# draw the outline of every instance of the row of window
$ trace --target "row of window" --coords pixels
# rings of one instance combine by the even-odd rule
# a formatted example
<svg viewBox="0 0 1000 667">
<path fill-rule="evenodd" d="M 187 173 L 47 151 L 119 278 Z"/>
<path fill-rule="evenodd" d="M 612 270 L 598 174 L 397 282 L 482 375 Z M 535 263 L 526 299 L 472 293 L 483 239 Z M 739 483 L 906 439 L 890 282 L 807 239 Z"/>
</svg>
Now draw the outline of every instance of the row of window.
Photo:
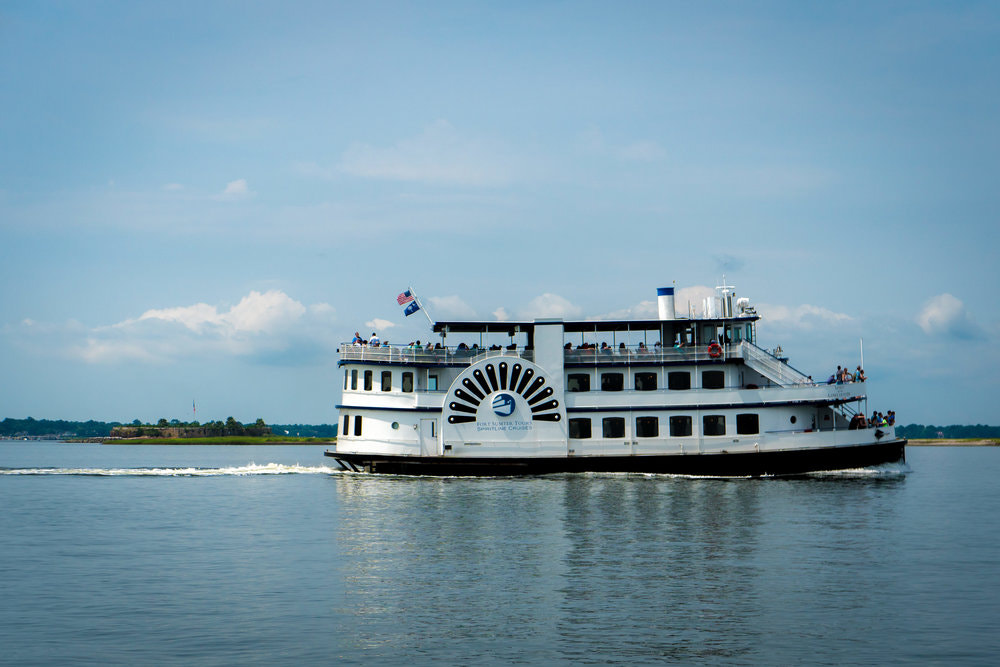
<svg viewBox="0 0 1000 667">
<path fill-rule="evenodd" d="M 344 389 L 359 390 L 359 372 L 355 369 L 349 371 L 345 369 Z M 414 391 L 414 372 L 401 372 L 400 391 L 409 393 Z M 392 391 L 392 371 L 381 371 L 380 384 L 381 391 L 386 392 Z M 374 374 L 372 370 L 365 370 L 362 375 L 363 391 L 372 391 L 374 384 Z M 428 391 L 437 391 L 437 375 L 428 375 Z"/>
<path fill-rule="evenodd" d="M 567 392 L 587 392 L 591 390 L 591 375 L 587 373 L 570 373 L 567 377 Z M 691 373 L 687 371 L 672 371 L 667 373 L 667 388 L 671 390 L 687 390 L 691 388 Z M 658 389 L 658 377 L 656 372 L 635 372 L 634 377 L 634 388 L 638 391 L 652 391 Z M 624 387 L 624 374 L 620 372 L 605 372 L 600 374 L 601 391 L 622 391 Z M 725 385 L 725 375 L 723 371 L 715 370 L 702 371 L 702 389 L 722 389 Z M 345 369 L 344 389 L 359 390 L 359 371 L 355 369 L 349 371 Z M 402 371 L 400 388 L 401 392 L 414 392 L 414 373 Z M 380 386 L 382 392 L 392 391 L 392 371 L 381 371 Z M 364 370 L 361 378 L 364 391 L 372 391 L 374 386 L 374 371 Z M 437 391 L 437 375 L 428 375 L 428 391 Z"/>
<path fill-rule="evenodd" d="M 653 416 L 635 417 L 635 438 L 650 438 L 659 437 L 660 433 L 659 417 Z M 693 421 L 691 416 L 678 415 L 669 417 L 669 437 L 688 437 L 693 435 Z M 606 417 L 601 420 L 602 437 L 606 439 L 625 438 L 625 419 L 621 417 Z M 703 415 L 702 436 L 726 436 L 726 417 L 722 415 Z M 569 432 L 569 439 L 587 439 L 592 437 L 592 420 L 588 418 L 572 418 L 568 420 Z M 736 414 L 736 432 L 740 435 L 759 434 L 759 415 L 752 413 Z"/>
<path fill-rule="evenodd" d="M 635 417 L 635 438 L 652 438 L 659 437 L 659 418 L 655 416 Z M 625 417 L 606 417 L 601 420 L 602 437 L 606 439 L 619 439 L 625 437 Z M 690 437 L 693 433 L 693 421 L 691 416 L 680 415 L 669 417 L 669 437 Z M 702 434 L 706 436 L 726 436 L 726 417 L 722 415 L 703 415 Z M 588 418 L 572 418 L 568 420 L 569 439 L 592 439 L 592 420 Z M 736 431 L 738 435 L 750 435 L 759 433 L 759 415 L 752 413 L 736 414 Z M 354 436 L 362 436 L 362 416 L 357 414 L 354 418 Z M 344 414 L 341 435 L 350 434 L 350 415 Z"/>
<path fill-rule="evenodd" d="M 591 375 L 587 373 L 570 373 L 567 377 L 567 392 L 586 392 L 591 390 Z M 667 373 L 667 388 L 671 390 L 687 390 L 691 388 L 691 373 L 687 371 L 672 371 Z M 601 391 L 622 391 L 624 387 L 624 374 L 620 372 L 602 372 L 600 376 Z M 634 377 L 634 388 L 638 391 L 652 391 L 657 389 L 658 374 L 654 372 L 635 372 Z M 725 385 L 725 372 L 720 370 L 707 370 L 702 372 L 701 379 L 701 387 L 707 389 L 722 389 Z"/>
</svg>

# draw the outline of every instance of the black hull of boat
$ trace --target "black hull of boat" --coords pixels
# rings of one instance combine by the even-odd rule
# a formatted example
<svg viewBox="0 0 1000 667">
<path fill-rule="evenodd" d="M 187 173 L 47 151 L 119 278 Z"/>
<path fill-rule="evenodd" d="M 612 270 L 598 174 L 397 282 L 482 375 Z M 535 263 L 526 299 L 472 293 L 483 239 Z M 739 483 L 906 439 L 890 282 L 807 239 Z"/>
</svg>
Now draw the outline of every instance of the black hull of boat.
<svg viewBox="0 0 1000 667">
<path fill-rule="evenodd" d="M 602 456 L 535 458 L 479 458 L 388 456 L 326 451 L 325 455 L 335 458 L 344 470 L 385 474 L 443 476 L 517 476 L 588 472 L 643 473 L 730 477 L 790 476 L 816 472 L 862 468 L 905 461 L 905 438 L 886 442 L 862 445 L 769 452 L 669 455 Z"/>
</svg>

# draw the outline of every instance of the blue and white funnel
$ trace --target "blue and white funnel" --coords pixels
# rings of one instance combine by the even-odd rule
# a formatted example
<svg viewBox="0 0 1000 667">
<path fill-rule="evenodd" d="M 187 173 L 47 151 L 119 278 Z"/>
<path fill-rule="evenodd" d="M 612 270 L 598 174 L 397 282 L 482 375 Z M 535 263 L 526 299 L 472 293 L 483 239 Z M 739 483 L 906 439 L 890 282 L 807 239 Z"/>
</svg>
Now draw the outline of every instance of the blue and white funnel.
<svg viewBox="0 0 1000 667">
<path fill-rule="evenodd" d="M 662 287 L 657 289 L 657 293 L 658 315 L 660 320 L 671 320 L 676 319 L 674 295 L 674 287 Z"/>
</svg>

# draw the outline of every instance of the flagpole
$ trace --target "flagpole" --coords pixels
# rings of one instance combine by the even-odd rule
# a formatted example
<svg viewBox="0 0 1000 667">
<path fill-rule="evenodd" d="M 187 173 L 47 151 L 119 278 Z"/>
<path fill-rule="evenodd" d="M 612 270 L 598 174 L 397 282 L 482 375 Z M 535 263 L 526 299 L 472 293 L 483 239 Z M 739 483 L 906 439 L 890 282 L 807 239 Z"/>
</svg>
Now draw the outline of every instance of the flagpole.
<svg viewBox="0 0 1000 667">
<path fill-rule="evenodd" d="M 420 309 L 424 313 L 427 318 L 432 329 L 435 323 L 429 314 L 426 308 L 420 301 L 412 287 L 408 287 L 408 290 L 413 297 L 415 301 Z"/>
</svg>

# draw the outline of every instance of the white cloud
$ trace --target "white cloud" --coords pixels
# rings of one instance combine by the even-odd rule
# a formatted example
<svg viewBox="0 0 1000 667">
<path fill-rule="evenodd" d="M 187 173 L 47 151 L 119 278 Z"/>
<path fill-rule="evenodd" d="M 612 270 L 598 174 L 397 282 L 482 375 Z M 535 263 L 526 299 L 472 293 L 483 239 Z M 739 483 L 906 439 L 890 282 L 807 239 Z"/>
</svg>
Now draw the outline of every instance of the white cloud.
<svg viewBox="0 0 1000 667">
<path fill-rule="evenodd" d="M 189 357 L 226 355 L 255 358 L 261 361 L 299 362 L 322 353 L 331 354 L 337 343 L 330 334 L 335 310 L 328 304 L 322 303 L 305 306 L 278 289 L 265 292 L 252 291 L 232 307 L 223 310 L 206 303 L 148 310 L 138 317 L 110 325 L 75 332 L 68 329 L 62 334 L 70 339 L 65 348 L 69 356 L 89 363 L 140 362 L 163 362 Z"/>
<path fill-rule="evenodd" d="M 431 306 L 431 312 L 434 317 L 439 317 L 459 319 L 470 319 L 476 317 L 476 311 L 459 297 L 455 296 L 435 297 L 429 297 L 428 301 Z"/>
<path fill-rule="evenodd" d="M 961 339 L 970 339 L 979 338 L 983 335 L 981 329 L 974 321 L 962 301 L 947 292 L 928 299 L 915 321 L 928 336 L 948 336 Z"/>
<path fill-rule="evenodd" d="M 365 327 L 376 331 L 381 330 L 388 330 L 398 325 L 390 321 L 378 318 L 373 319 L 365 322 Z"/>
<path fill-rule="evenodd" d="M 499 307 L 492 313 L 496 320 L 501 321 L 506 321 L 510 319 L 510 315 L 509 315 L 504 307 Z"/>
<path fill-rule="evenodd" d="M 658 318 L 658 302 L 645 300 L 633 306 L 587 319 L 593 319 L 597 320 L 604 319 L 629 320 L 652 319 Z"/>
<path fill-rule="evenodd" d="M 544 293 L 531 301 L 526 308 L 519 312 L 520 318 L 527 320 L 539 318 L 560 318 L 567 319 L 579 317 L 583 310 L 561 296 L 551 293 Z"/>
<path fill-rule="evenodd" d="M 245 198 L 252 194 L 245 179 L 238 179 L 228 183 L 220 195 L 221 199 L 233 200 Z"/>
<path fill-rule="evenodd" d="M 507 184 L 517 172 L 511 164 L 512 160 L 504 147 L 485 140 L 463 135 L 445 120 L 439 120 L 427 127 L 416 137 L 403 140 L 390 147 L 380 147 L 358 143 L 351 145 L 342 155 L 339 167 L 342 172 L 361 177 L 423 183 L 482 186 Z"/>
<path fill-rule="evenodd" d="M 824 307 L 805 304 L 794 307 L 768 304 L 758 304 L 756 309 L 768 323 L 789 328 L 807 330 L 832 325 L 849 323 L 853 321 L 852 317 L 843 313 L 838 313 Z"/>
</svg>

